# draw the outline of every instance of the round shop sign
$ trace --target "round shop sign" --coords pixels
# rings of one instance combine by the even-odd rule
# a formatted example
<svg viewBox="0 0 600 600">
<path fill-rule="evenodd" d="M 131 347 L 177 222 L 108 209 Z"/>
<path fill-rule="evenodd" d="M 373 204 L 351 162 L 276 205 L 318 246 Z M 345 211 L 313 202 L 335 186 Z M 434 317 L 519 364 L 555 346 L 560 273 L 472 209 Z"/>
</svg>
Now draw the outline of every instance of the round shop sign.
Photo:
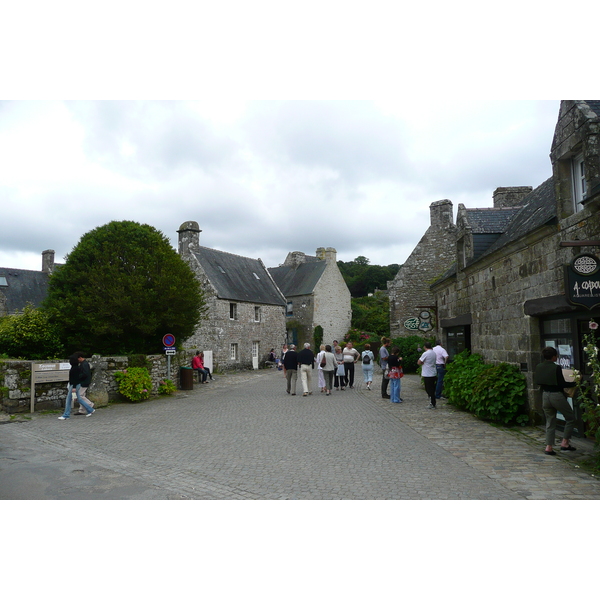
<svg viewBox="0 0 600 600">
<path fill-rule="evenodd" d="M 600 261 L 594 255 L 584 254 L 575 258 L 572 262 L 572 269 L 578 274 L 584 276 L 590 276 L 596 274 L 600 269 Z"/>
</svg>

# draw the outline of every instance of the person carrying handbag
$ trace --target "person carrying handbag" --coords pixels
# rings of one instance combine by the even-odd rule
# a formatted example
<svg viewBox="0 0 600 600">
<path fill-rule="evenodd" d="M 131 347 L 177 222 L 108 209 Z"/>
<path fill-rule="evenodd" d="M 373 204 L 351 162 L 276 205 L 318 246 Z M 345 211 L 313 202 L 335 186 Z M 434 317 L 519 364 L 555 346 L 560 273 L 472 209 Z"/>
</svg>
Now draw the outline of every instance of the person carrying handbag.
<svg viewBox="0 0 600 600">
<path fill-rule="evenodd" d="M 401 384 L 401 378 L 403 377 L 403 373 L 401 365 L 402 357 L 399 356 L 401 350 L 397 347 L 393 347 L 391 353 L 388 358 L 388 367 L 389 371 L 388 376 L 390 383 L 390 397 L 392 403 L 399 403 L 404 402 L 400 396 Z"/>
</svg>

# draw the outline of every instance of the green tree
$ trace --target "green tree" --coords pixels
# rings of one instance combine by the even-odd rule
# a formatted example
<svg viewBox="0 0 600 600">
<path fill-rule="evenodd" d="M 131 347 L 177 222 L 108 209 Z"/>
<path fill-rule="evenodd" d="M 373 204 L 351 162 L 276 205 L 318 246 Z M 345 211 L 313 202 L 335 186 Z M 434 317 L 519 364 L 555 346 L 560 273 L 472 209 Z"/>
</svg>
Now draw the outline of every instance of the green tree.
<svg viewBox="0 0 600 600">
<path fill-rule="evenodd" d="M 389 336 L 390 329 L 389 316 L 389 297 L 384 293 L 378 292 L 371 296 L 367 296 L 351 299 L 352 317 L 352 327 L 361 331 L 376 332 L 380 336 Z"/>
<path fill-rule="evenodd" d="M 60 333 L 58 327 L 49 320 L 47 312 L 27 305 L 22 313 L 0 318 L 0 354 L 5 354 L 13 358 L 21 358 L 31 360 L 41 360 L 63 356 L 64 349 L 60 339 Z"/>
<path fill-rule="evenodd" d="M 181 259 L 164 235 L 153 227 L 129 221 L 114 221 L 86 233 L 66 259 L 66 263 L 54 272 L 50 279 L 48 296 L 44 305 L 61 331 L 62 338 L 68 351 L 78 350 L 103 354 L 156 353 L 162 350 L 162 336 L 171 332 L 180 342 L 190 337 L 201 320 L 205 303 L 200 285 L 189 266 Z"/>
<path fill-rule="evenodd" d="M 387 266 L 371 265 L 369 259 L 363 256 L 359 256 L 351 262 L 338 261 L 337 264 L 353 298 L 359 298 L 375 292 L 376 289 L 383 290 L 387 288 L 387 282 L 393 279 L 401 266 L 397 264 L 392 264 Z"/>
</svg>

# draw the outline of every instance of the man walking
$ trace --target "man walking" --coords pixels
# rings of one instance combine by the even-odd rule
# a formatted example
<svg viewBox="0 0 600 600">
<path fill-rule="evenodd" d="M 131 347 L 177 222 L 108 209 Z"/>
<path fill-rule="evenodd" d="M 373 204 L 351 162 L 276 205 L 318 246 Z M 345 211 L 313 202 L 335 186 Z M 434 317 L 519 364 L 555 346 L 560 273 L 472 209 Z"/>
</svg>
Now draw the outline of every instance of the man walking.
<svg viewBox="0 0 600 600">
<path fill-rule="evenodd" d="M 424 345 L 425 350 L 419 359 L 417 364 L 422 365 L 421 375 L 424 380 L 425 388 L 426 392 L 430 399 L 430 404 L 428 408 L 432 409 L 436 409 L 436 399 L 435 395 L 436 381 L 436 354 L 434 353 L 430 342 L 425 342 Z"/>
<path fill-rule="evenodd" d="M 80 379 L 79 397 L 89 404 L 94 409 L 95 404 L 85 396 L 86 391 L 91 382 L 91 368 L 84 355 L 82 352 L 77 352 L 75 355 L 79 364 L 80 373 L 81 381 Z M 78 414 L 88 415 L 88 412 L 80 402 Z"/>
<path fill-rule="evenodd" d="M 435 395 L 436 400 L 439 400 L 442 396 L 443 384 L 446 368 L 446 364 L 449 357 L 448 353 L 441 345 L 440 341 L 436 339 L 436 346 L 432 347 L 436 355 L 436 365 L 437 381 Z"/>
<path fill-rule="evenodd" d="M 312 394 L 311 387 L 312 369 L 314 369 L 314 364 L 315 358 L 314 354 L 310 348 L 310 343 L 304 343 L 304 349 L 298 353 L 298 362 L 300 365 L 300 372 L 303 389 L 303 397 Z"/>
<path fill-rule="evenodd" d="M 360 353 L 354 348 L 352 342 L 348 342 L 344 348 L 343 351 L 344 366 L 346 383 L 352 389 L 354 386 L 355 365 L 360 357 Z"/>
<path fill-rule="evenodd" d="M 283 358 L 283 367 L 287 385 L 286 390 L 288 394 L 295 396 L 296 394 L 298 360 L 298 354 L 295 350 L 295 344 L 290 344 Z"/>
</svg>

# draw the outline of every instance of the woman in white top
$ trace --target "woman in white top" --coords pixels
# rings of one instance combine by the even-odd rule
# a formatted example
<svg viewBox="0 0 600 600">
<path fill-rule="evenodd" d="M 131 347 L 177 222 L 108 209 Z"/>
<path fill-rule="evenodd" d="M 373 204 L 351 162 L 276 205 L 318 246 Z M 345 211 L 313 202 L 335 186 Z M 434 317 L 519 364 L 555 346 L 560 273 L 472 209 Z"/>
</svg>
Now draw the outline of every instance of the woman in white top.
<svg viewBox="0 0 600 600">
<path fill-rule="evenodd" d="M 317 355 L 315 360 L 316 360 L 318 371 L 318 383 L 320 390 L 322 393 L 326 391 L 325 378 L 324 379 L 323 369 L 321 365 L 322 360 L 325 353 L 326 346 L 322 343 L 320 346 L 320 351 Z"/>
<path fill-rule="evenodd" d="M 361 353 L 361 357 L 363 374 L 364 381 L 368 390 L 371 390 L 371 385 L 373 378 L 373 369 L 374 357 L 373 353 L 370 349 L 370 344 L 366 343 L 365 346 L 365 350 Z"/>
</svg>

